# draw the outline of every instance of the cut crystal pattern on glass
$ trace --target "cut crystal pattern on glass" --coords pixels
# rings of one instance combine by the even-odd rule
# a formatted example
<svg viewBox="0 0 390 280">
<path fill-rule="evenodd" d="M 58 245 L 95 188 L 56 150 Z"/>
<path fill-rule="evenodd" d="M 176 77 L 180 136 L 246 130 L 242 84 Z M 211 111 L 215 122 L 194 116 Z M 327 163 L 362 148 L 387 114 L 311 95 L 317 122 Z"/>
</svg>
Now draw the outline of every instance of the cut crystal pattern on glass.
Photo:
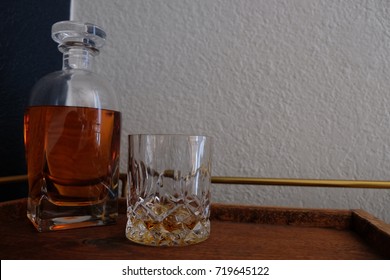
<svg viewBox="0 0 390 280">
<path fill-rule="evenodd" d="M 193 243 L 197 243 L 202 240 L 207 239 L 210 233 L 209 208 L 203 208 L 201 203 L 198 198 L 189 196 L 180 198 L 180 203 L 177 203 L 178 199 L 174 201 L 167 199 L 162 199 L 166 202 L 161 203 L 159 198 L 153 197 L 141 201 L 133 207 L 128 207 L 128 221 L 126 231 L 126 236 L 131 240 L 138 243 L 145 243 L 156 246 L 167 245 L 188 245 Z"/>
<path fill-rule="evenodd" d="M 208 238 L 210 234 L 210 172 L 210 147 L 206 145 L 200 145 L 188 142 L 186 137 L 180 136 L 184 139 L 169 139 L 170 148 L 175 150 L 168 160 L 158 148 L 155 155 L 145 147 L 149 146 L 135 136 L 134 142 L 129 143 L 129 173 L 128 207 L 127 211 L 128 217 L 126 228 L 126 235 L 128 239 L 137 243 L 155 246 L 180 246 L 198 243 Z M 153 140 L 162 141 L 167 139 L 148 139 L 150 144 Z M 198 149 L 202 150 L 207 146 L 201 154 Z"/>
</svg>

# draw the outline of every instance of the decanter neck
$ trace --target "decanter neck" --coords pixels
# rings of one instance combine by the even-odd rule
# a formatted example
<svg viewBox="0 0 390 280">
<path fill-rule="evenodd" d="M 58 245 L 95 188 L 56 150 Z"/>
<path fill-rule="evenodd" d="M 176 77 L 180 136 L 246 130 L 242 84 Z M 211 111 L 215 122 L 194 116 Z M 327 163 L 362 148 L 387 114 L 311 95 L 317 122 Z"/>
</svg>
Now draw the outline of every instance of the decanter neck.
<svg viewBox="0 0 390 280">
<path fill-rule="evenodd" d="M 86 48 L 82 48 L 78 47 L 79 48 L 67 48 L 62 50 L 63 52 L 63 70 L 79 69 L 86 70 L 92 70 L 94 59 L 95 53 L 90 50 L 91 49 Z"/>
</svg>

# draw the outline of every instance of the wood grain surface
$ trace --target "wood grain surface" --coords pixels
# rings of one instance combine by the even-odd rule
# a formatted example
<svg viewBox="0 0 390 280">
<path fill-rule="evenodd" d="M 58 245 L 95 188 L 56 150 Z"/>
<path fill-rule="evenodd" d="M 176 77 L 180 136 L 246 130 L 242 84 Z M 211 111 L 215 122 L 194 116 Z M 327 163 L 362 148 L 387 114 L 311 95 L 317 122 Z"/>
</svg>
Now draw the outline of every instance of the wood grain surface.
<svg viewBox="0 0 390 280">
<path fill-rule="evenodd" d="M 274 260 L 285 259 L 289 260 L 296 259 L 384 259 L 389 258 L 390 251 L 378 249 L 377 244 L 389 243 L 390 237 L 389 225 L 383 223 L 363 211 L 277 208 L 226 205 L 216 204 L 212 206 L 211 234 L 208 240 L 195 245 L 183 247 L 150 247 L 133 243 L 125 238 L 126 208 L 125 202 L 122 198 L 119 203 L 120 214 L 116 225 L 38 233 L 26 217 L 26 199 L 0 203 L 0 259 L 149 259 L 269 259 Z M 353 229 L 360 226 L 360 229 Z"/>
</svg>

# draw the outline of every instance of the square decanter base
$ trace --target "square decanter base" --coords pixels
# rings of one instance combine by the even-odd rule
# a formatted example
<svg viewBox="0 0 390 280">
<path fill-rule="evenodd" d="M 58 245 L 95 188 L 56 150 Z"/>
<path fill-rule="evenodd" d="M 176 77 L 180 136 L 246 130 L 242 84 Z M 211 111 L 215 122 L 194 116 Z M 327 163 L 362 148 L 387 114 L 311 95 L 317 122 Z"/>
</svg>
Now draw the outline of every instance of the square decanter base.
<svg viewBox="0 0 390 280">
<path fill-rule="evenodd" d="M 94 226 L 108 225 L 116 222 L 118 214 L 117 200 L 108 200 L 97 204 L 78 206 L 58 206 L 45 199 L 41 199 L 36 205 L 31 199 L 28 199 L 27 216 L 39 232 L 53 231 Z"/>
</svg>

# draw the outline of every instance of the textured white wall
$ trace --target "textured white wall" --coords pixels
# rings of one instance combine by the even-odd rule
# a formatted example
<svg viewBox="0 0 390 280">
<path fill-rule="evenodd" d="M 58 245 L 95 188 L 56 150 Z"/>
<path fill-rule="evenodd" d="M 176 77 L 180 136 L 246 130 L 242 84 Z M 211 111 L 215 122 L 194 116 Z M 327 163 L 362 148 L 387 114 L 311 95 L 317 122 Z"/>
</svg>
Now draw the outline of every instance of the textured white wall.
<svg viewBox="0 0 390 280">
<path fill-rule="evenodd" d="M 127 151 L 127 133 L 174 133 L 207 134 L 215 137 L 213 176 L 240 176 L 390 180 L 390 18 L 390 5 L 388 1 L 352 0 L 341 1 L 329 0 L 251 0 L 170 0 L 164 1 L 142 0 L 93 0 L 72 0 L 72 19 L 97 23 L 107 30 L 108 41 L 97 62 L 97 71 L 110 79 L 120 99 L 123 116 L 122 155 Z M 213 187 L 213 200 L 221 202 L 299 207 L 362 208 L 390 223 L 390 193 L 386 190 L 355 190 L 253 186 L 217 186 Z M 127 156 L 122 156 L 122 171 L 125 171 Z"/>
</svg>

